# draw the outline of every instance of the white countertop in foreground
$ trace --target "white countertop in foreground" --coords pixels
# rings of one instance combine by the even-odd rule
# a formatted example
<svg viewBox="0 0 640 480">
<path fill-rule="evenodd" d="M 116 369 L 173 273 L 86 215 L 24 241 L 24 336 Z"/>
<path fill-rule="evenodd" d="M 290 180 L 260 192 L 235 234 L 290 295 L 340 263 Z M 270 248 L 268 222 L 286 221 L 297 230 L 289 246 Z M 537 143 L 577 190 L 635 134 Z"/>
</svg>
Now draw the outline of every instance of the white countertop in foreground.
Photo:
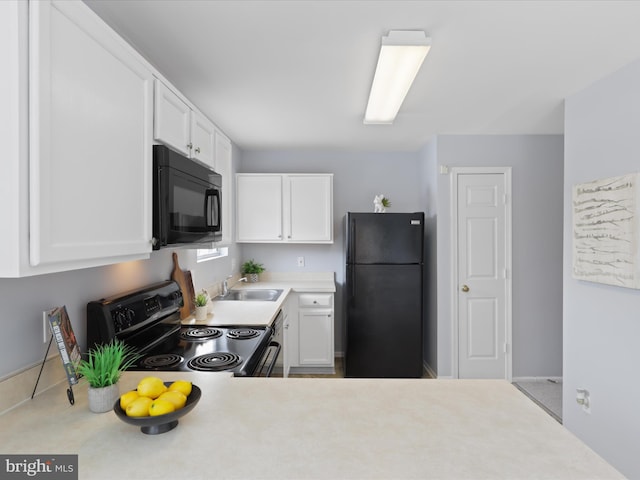
<svg viewBox="0 0 640 480">
<path fill-rule="evenodd" d="M 275 318 L 283 303 L 290 291 L 301 293 L 308 292 L 323 292 L 332 293 L 336 291 L 333 273 L 322 274 L 313 276 L 297 277 L 292 273 L 289 277 L 284 274 L 275 275 L 257 283 L 236 283 L 232 289 L 282 289 L 283 291 L 277 301 L 213 301 L 213 313 L 210 313 L 205 321 L 196 321 L 194 316 L 189 317 L 182 322 L 185 325 L 203 324 L 220 326 L 233 325 L 270 325 Z"/>
<path fill-rule="evenodd" d="M 79 479 L 151 478 L 202 479 L 416 479 L 543 478 L 548 479 L 623 478 L 619 473 L 510 384 L 500 380 L 462 380 L 290 379 L 238 378 L 212 373 L 162 372 L 157 375 L 167 381 L 188 377 L 202 389 L 202 399 L 172 432 L 150 436 L 118 419 L 113 412 L 95 414 L 88 411 L 85 386 L 75 386 L 76 404 L 69 406 L 62 384 L 0 417 L 0 442 L 4 454 L 79 454 Z M 121 392 L 135 387 L 146 372 L 126 372 L 121 382 Z"/>
</svg>

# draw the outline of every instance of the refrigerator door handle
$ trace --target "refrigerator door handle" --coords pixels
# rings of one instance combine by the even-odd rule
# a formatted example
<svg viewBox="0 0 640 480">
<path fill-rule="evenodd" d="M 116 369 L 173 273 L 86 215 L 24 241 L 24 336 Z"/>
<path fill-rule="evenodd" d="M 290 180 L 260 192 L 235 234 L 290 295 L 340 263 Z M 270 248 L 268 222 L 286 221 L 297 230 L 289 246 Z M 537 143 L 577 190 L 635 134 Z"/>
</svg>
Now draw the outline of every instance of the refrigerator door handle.
<svg viewBox="0 0 640 480">
<path fill-rule="evenodd" d="M 353 274 L 354 274 L 354 266 L 351 264 L 347 264 L 346 278 L 347 282 L 347 290 L 345 293 L 347 296 L 347 302 L 350 306 L 354 300 L 355 294 L 355 290 Z"/>
<path fill-rule="evenodd" d="M 355 266 L 351 265 L 351 304 L 355 306 L 354 303 L 355 303 L 355 299 L 356 283 L 354 273 L 354 267 Z"/>
<path fill-rule="evenodd" d="M 349 222 L 349 240 L 348 244 L 349 246 L 348 257 L 347 261 L 350 263 L 355 263 L 356 259 L 355 258 L 355 252 L 356 248 L 355 235 L 356 230 L 355 227 L 355 219 L 351 218 Z"/>
</svg>

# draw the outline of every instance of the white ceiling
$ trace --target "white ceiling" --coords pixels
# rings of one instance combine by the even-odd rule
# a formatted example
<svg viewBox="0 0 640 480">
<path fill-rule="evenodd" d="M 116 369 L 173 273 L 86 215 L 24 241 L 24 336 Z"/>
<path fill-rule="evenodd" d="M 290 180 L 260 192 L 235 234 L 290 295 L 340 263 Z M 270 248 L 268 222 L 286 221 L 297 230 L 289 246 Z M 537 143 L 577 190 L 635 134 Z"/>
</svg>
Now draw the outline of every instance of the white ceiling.
<svg viewBox="0 0 640 480">
<path fill-rule="evenodd" d="M 361 151 L 416 151 L 435 134 L 555 134 L 563 132 L 563 99 L 640 57 L 640 1 L 337 1 L 85 0 L 87 4 L 128 40 L 178 88 L 242 148 L 247 150 L 304 149 Z M 391 30 L 424 30 L 432 39 L 432 48 L 393 125 L 363 125 L 362 121 L 381 38 Z"/>
</svg>

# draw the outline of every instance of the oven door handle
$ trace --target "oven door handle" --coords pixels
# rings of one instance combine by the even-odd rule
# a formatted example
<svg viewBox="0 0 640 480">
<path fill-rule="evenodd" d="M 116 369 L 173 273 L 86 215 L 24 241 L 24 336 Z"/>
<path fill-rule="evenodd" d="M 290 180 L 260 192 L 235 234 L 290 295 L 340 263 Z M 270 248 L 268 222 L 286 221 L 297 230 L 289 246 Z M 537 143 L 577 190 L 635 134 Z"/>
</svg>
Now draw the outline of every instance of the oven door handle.
<svg viewBox="0 0 640 480">
<path fill-rule="evenodd" d="M 270 341 L 268 348 L 276 348 L 276 351 L 267 369 L 265 377 L 270 377 L 275 366 L 276 362 L 281 350 L 281 345 L 275 341 Z M 264 368 L 264 364 L 267 360 L 268 356 L 267 356 L 264 363 L 262 364 L 259 370 L 260 372 Z"/>
</svg>

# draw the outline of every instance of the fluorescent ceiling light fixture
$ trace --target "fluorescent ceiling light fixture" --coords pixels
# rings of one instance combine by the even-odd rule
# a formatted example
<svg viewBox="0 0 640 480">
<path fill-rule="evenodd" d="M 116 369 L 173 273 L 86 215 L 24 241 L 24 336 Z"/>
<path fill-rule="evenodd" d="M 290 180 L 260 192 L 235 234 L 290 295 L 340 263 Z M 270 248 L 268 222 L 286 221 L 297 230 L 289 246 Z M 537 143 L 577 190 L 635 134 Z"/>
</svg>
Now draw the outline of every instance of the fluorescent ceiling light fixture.
<svg viewBox="0 0 640 480">
<path fill-rule="evenodd" d="M 383 37 L 380 52 L 364 119 L 364 124 L 392 124 L 431 46 L 431 39 L 427 37 L 423 31 L 389 31 L 388 36 Z"/>
</svg>

